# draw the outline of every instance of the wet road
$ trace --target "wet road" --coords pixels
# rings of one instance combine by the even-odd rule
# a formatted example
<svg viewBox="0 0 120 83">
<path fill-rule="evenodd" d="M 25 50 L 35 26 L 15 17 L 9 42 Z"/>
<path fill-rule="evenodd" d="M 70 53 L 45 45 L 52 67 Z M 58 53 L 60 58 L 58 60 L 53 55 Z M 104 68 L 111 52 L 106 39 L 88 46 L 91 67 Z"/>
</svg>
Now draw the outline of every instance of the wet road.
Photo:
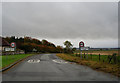
<svg viewBox="0 0 120 83">
<path fill-rule="evenodd" d="M 116 81 L 119 79 L 116 77 L 106 73 L 100 72 L 93 70 L 92 69 L 88 67 L 75 64 L 76 63 L 67 62 L 63 60 L 62 60 L 56 56 L 54 55 L 56 54 L 39 54 L 41 55 L 36 55 L 28 58 L 19 64 L 12 68 L 8 71 L 7 71 L 2 75 L 3 81 Z"/>
</svg>

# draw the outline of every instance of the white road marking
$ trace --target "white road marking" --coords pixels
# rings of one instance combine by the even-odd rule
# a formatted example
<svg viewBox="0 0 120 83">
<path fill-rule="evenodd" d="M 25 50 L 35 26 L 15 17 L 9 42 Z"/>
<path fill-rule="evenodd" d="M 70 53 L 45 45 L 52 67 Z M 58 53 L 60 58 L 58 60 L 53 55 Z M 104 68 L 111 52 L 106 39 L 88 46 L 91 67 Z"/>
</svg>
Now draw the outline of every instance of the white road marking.
<svg viewBox="0 0 120 83">
<path fill-rule="evenodd" d="M 39 63 L 41 61 L 38 59 L 32 59 L 27 61 L 29 63 Z"/>
<path fill-rule="evenodd" d="M 60 63 L 69 63 L 62 60 L 52 60 L 53 62 Z"/>
</svg>

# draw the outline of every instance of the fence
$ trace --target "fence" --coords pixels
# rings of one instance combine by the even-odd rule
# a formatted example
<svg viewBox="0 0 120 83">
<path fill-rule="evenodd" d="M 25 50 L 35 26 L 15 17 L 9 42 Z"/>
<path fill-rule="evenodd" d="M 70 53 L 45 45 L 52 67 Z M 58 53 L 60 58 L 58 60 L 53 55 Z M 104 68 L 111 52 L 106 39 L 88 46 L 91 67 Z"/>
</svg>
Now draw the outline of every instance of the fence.
<svg viewBox="0 0 120 83">
<path fill-rule="evenodd" d="M 90 54 L 85 54 L 87 53 L 82 54 L 78 53 L 80 54 L 77 53 L 75 54 L 74 55 L 81 58 L 82 59 L 90 60 L 95 61 L 104 62 L 102 63 L 106 62 L 104 63 L 115 64 L 120 63 L 120 56 L 115 56 L 118 54 L 114 53 L 111 55 L 99 55 L 101 54 L 97 55 L 93 55 L 92 53 Z"/>
</svg>

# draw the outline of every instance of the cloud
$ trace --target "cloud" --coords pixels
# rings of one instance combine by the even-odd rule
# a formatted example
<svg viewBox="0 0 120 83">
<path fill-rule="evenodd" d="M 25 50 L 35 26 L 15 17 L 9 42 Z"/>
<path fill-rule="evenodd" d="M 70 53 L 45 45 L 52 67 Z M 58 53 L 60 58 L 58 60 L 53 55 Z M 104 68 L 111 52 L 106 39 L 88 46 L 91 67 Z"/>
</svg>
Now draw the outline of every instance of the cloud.
<svg viewBox="0 0 120 83">
<path fill-rule="evenodd" d="M 104 40 L 105 42 L 109 41 L 109 44 L 106 43 L 106 47 L 107 46 L 110 45 L 114 47 L 115 46 L 117 46 L 117 42 L 116 44 L 118 37 L 118 3 L 116 2 L 69 2 L 19 2 L 6 2 L 8 3 L 3 3 L 2 8 L 2 35 L 5 36 L 13 36 L 11 35 L 20 36 L 28 36 L 40 38 L 46 38 L 52 40 L 50 41 L 56 40 L 56 44 L 58 42 L 57 40 L 71 39 L 74 43 L 74 39 L 76 43 L 75 45 L 77 46 L 78 40 L 82 39 L 83 40 L 90 41 L 94 40 L 97 42 L 101 42 Z M 105 46 L 104 43 L 99 43 L 98 47 Z M 97 44 L 95 43 L 93 46 L 94 46 Z M 89 44 L 92 45 L 92 43 Z"/>
<path fill-rule="evenodd" d="M 118 32 L 117 34 L 118 29 L 117 24 L 117 3 L 93 3 L 95 2 L 85 3 L 80 2 L 76 3 L 71 3 L 67 2 L 55 3 L 56 2 L 50 3 L 49 2 L 45 3 L 40 2 L 38 3 L 27 3 L 23 2 L 25 3 L 3 3 L 3 20 L 2 18 L 3 24 L 3 35 L 11 35 L 22 36 L 26 35 L 43 37 L 48 38 L 85 38 L 89 39 L 91 38 L 95 39 L 100 38 L 117 38 Z"/>
<path fill-rule="evenodd" d="M 90 39 L 82 39 L 78 38 L 74 39 L 70 39 L 66 38 L 68 39 L 47 39 L 47 40 L 56 44 L 56 45 L 60 45 L 64 47 L 63 41 L 64 43 L 66 40 L 70 41 L 73 45 L 73 47 L 77 47 L 78 48 L 79 47 L 79 43 L 81 40 L 85 43 L 85 47 L 88 46 L 94 48 L 94 47 L 97 48 L 114 48 L 118 47 L 118 40 L 117 39 L 113 40 L 114 39 L 109 39 L 105 40 L 104 38 L 104 40 L 100 39 L 96 40 Z M 40 39 L 41 39 L 41 38 L 40 37 Z"/>
<path fill-rule="evenodd" d="M 0 3 L 0 36 L 2 36 L 2 3 Z"/>
</svg>

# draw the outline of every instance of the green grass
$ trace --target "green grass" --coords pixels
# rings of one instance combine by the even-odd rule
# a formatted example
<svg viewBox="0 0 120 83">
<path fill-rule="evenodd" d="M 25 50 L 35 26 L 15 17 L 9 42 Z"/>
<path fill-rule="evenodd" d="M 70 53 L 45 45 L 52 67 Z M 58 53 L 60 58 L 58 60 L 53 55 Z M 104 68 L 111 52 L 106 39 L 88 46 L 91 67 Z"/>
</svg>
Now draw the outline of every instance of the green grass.
<svg viewBox="0 0 120 83">
<path fill-rule="evenodd" d="M 18 54 L 16 55 L 6 55 L 0 56 L 0 69 L 5 67 L 19 60 L 29 56 L 32 56 L 34 54 Z"/>
</svg>

